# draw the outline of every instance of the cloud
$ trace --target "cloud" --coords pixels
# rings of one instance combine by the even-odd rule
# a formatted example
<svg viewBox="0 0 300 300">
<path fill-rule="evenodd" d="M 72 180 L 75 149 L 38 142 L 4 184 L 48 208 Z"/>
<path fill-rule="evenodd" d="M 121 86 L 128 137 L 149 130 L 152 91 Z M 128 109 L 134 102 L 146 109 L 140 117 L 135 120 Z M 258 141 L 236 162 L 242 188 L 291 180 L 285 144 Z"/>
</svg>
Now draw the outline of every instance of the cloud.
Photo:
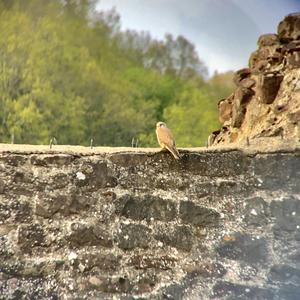
<svg viewBox="0 0 300 300">
<path fill-rule="evenodd" d="M 221 71 L 240 68 L 247 65 L 248 59 L 251 53 L 256 47 L 256 42 L 260 34 L 268 32 L 274 32 L 279 21 L 288 13 L 297 9 L 300 5 L 298 0 L 272 0 L 272 7 L 270 7 L 270 0 L 173 0 L 101 0 L 98 7 L 100 9 L 107 9 L 115 6 L 121 16 L 122 28 L 149 31 L 151 35 L 157 38 L 163 38 L 166 33 L 171 33 L 174 35 L 183 35 L 196 45 L 200 57 L 207 65 L 211 74 L 215 69 Z"/>
</svg>

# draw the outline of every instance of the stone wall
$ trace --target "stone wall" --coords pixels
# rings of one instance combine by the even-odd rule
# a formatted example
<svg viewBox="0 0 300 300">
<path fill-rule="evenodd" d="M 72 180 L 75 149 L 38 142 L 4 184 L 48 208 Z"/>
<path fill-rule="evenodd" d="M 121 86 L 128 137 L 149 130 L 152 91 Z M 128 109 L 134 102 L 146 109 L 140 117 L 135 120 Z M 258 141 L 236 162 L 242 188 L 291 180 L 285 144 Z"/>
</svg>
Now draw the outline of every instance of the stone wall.
<svg viewBox="0 0 300 300">
<path fill-rule="evenodd" d="M 22 146 L 17 146 L 12 150 L 0 151 L 0 299 L 218 299 L 299 299 L 300 285 L 300 149 L 296 147 L 267 152 L 236 149 L 217 149 L 182 151 L 184 157 L 178 163 L 168 153 L 142 150 L 102 151 L 40 151 L 37 146 L 28 151 Z"/>
</svg>

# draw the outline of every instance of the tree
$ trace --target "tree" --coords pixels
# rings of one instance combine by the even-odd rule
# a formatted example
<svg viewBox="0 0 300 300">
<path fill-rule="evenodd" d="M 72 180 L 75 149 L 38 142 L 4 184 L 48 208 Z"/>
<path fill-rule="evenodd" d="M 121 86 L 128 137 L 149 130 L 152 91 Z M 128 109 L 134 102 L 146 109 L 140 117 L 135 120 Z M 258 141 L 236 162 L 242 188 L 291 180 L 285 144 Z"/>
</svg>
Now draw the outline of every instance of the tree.
<svg viewBox="0 0 300 300">
<path fill-rule="evenodd" d="M 217 74 L 207 82 L 205 66 L 197 54 L 194 45 L 182 36 L 175 37 L 167 34 L 164 40 L 155 40 L 148 32 L 121 31 L 120 17 L 115 10 L 100 12 L 95 11 L 95 0 L 15 0 L 5 1 L 0 2 L 0 57 L 0 137 L 2 142 L 8 142 L 13 139 L 16 143 L 47 143 L 54 135 L 60 144 L 88 144 L 91 137 L 97 145 L 124 146 L 131 145 L 132 138 L 138 139 L 141 146 L 157 146 L 155 135 L 155 123 L 165 119 L 176 135 L 179 146 L 201 145 L 210 130 L 214 129 L 217 121 L 216 100 L 232 87 L 228 84 L 227 75 Z"/>
<path fill-rule="evenodd" d="M 193 84 L 190 83 L 185 85 L 177 96 L 176 103 L 172 104 L 165 109 L 164 114 L 164 118 L 172 130 L 176 138 L 177 144 L 180 147 L 195 147 L 204 146 L 207 139 L 208 134 L 217 128 L 218 128 L 217 114 L 211 95 L 211 90 L 206 86 L 201 89 L 196 88 Z"/>
</svg>

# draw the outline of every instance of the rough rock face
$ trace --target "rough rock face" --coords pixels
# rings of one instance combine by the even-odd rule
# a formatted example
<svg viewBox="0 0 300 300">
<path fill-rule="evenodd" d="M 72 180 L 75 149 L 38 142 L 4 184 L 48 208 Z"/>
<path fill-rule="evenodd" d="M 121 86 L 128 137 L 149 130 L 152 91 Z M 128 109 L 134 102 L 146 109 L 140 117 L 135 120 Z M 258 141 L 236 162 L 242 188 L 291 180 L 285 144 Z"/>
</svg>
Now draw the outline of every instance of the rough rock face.
<svg viewBox="0 0 300 300">
<path fill-rule="evenodd" d="M 300 12 L 286 16 L 280 23 L 278 27 L 278 34 L 266 34 L 261 36 L 258 40 L 258 49 L 251 54 L 249 61 L 249 67 L 236 72 L 234 80 L 237 86 L 236 91 L 226 99 L 222 99 L 219 103 L 219 119 L 222 124 L 222 128 L 212 134 L 209 139 L 209 144 L 218 145 L 242 142 L 246 140 L 257 139 L 268 137 L 278 137 L 284 139 L 290 139 L 298 141 L 300 138 Z"/>
<path fill-rule="evenodd" d="M 183 157 L 178 163 L 169 153 L 137 152 L 103 153 L 56 152 L 40 153 L 35 147 L 27 153 L 22 145 L 18 151 L 0 151 L 0 299 L 182 299 L 276 299 L 284 300 L 299 299 L 300 289 L 300 149 L 295 148 L 266 153 L 257 151 L 247 152 L 236 149 L 218 149 L 183 152 Z"/>
</svg>

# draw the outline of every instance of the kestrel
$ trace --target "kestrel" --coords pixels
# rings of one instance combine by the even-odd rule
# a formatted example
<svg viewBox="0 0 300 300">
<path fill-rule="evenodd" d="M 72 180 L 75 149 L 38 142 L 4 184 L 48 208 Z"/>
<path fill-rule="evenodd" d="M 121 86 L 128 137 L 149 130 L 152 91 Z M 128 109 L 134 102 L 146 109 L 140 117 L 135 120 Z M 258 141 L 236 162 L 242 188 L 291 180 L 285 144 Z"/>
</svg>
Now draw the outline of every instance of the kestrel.
<svg viewBox="0 0 300 300">
<path fill-rule="evenodd" d="M 180 155 L 177 149 L 176 148 L 175 140 L 174 139 L 170 129 L 168 128 L 164 122 L 158 122 L 156 125 L 156 133 L 158 142 L 161 147 L 161 148 L 166 149 L 171 152 L 175 159 L 180 159 Z"/>
</svg>

